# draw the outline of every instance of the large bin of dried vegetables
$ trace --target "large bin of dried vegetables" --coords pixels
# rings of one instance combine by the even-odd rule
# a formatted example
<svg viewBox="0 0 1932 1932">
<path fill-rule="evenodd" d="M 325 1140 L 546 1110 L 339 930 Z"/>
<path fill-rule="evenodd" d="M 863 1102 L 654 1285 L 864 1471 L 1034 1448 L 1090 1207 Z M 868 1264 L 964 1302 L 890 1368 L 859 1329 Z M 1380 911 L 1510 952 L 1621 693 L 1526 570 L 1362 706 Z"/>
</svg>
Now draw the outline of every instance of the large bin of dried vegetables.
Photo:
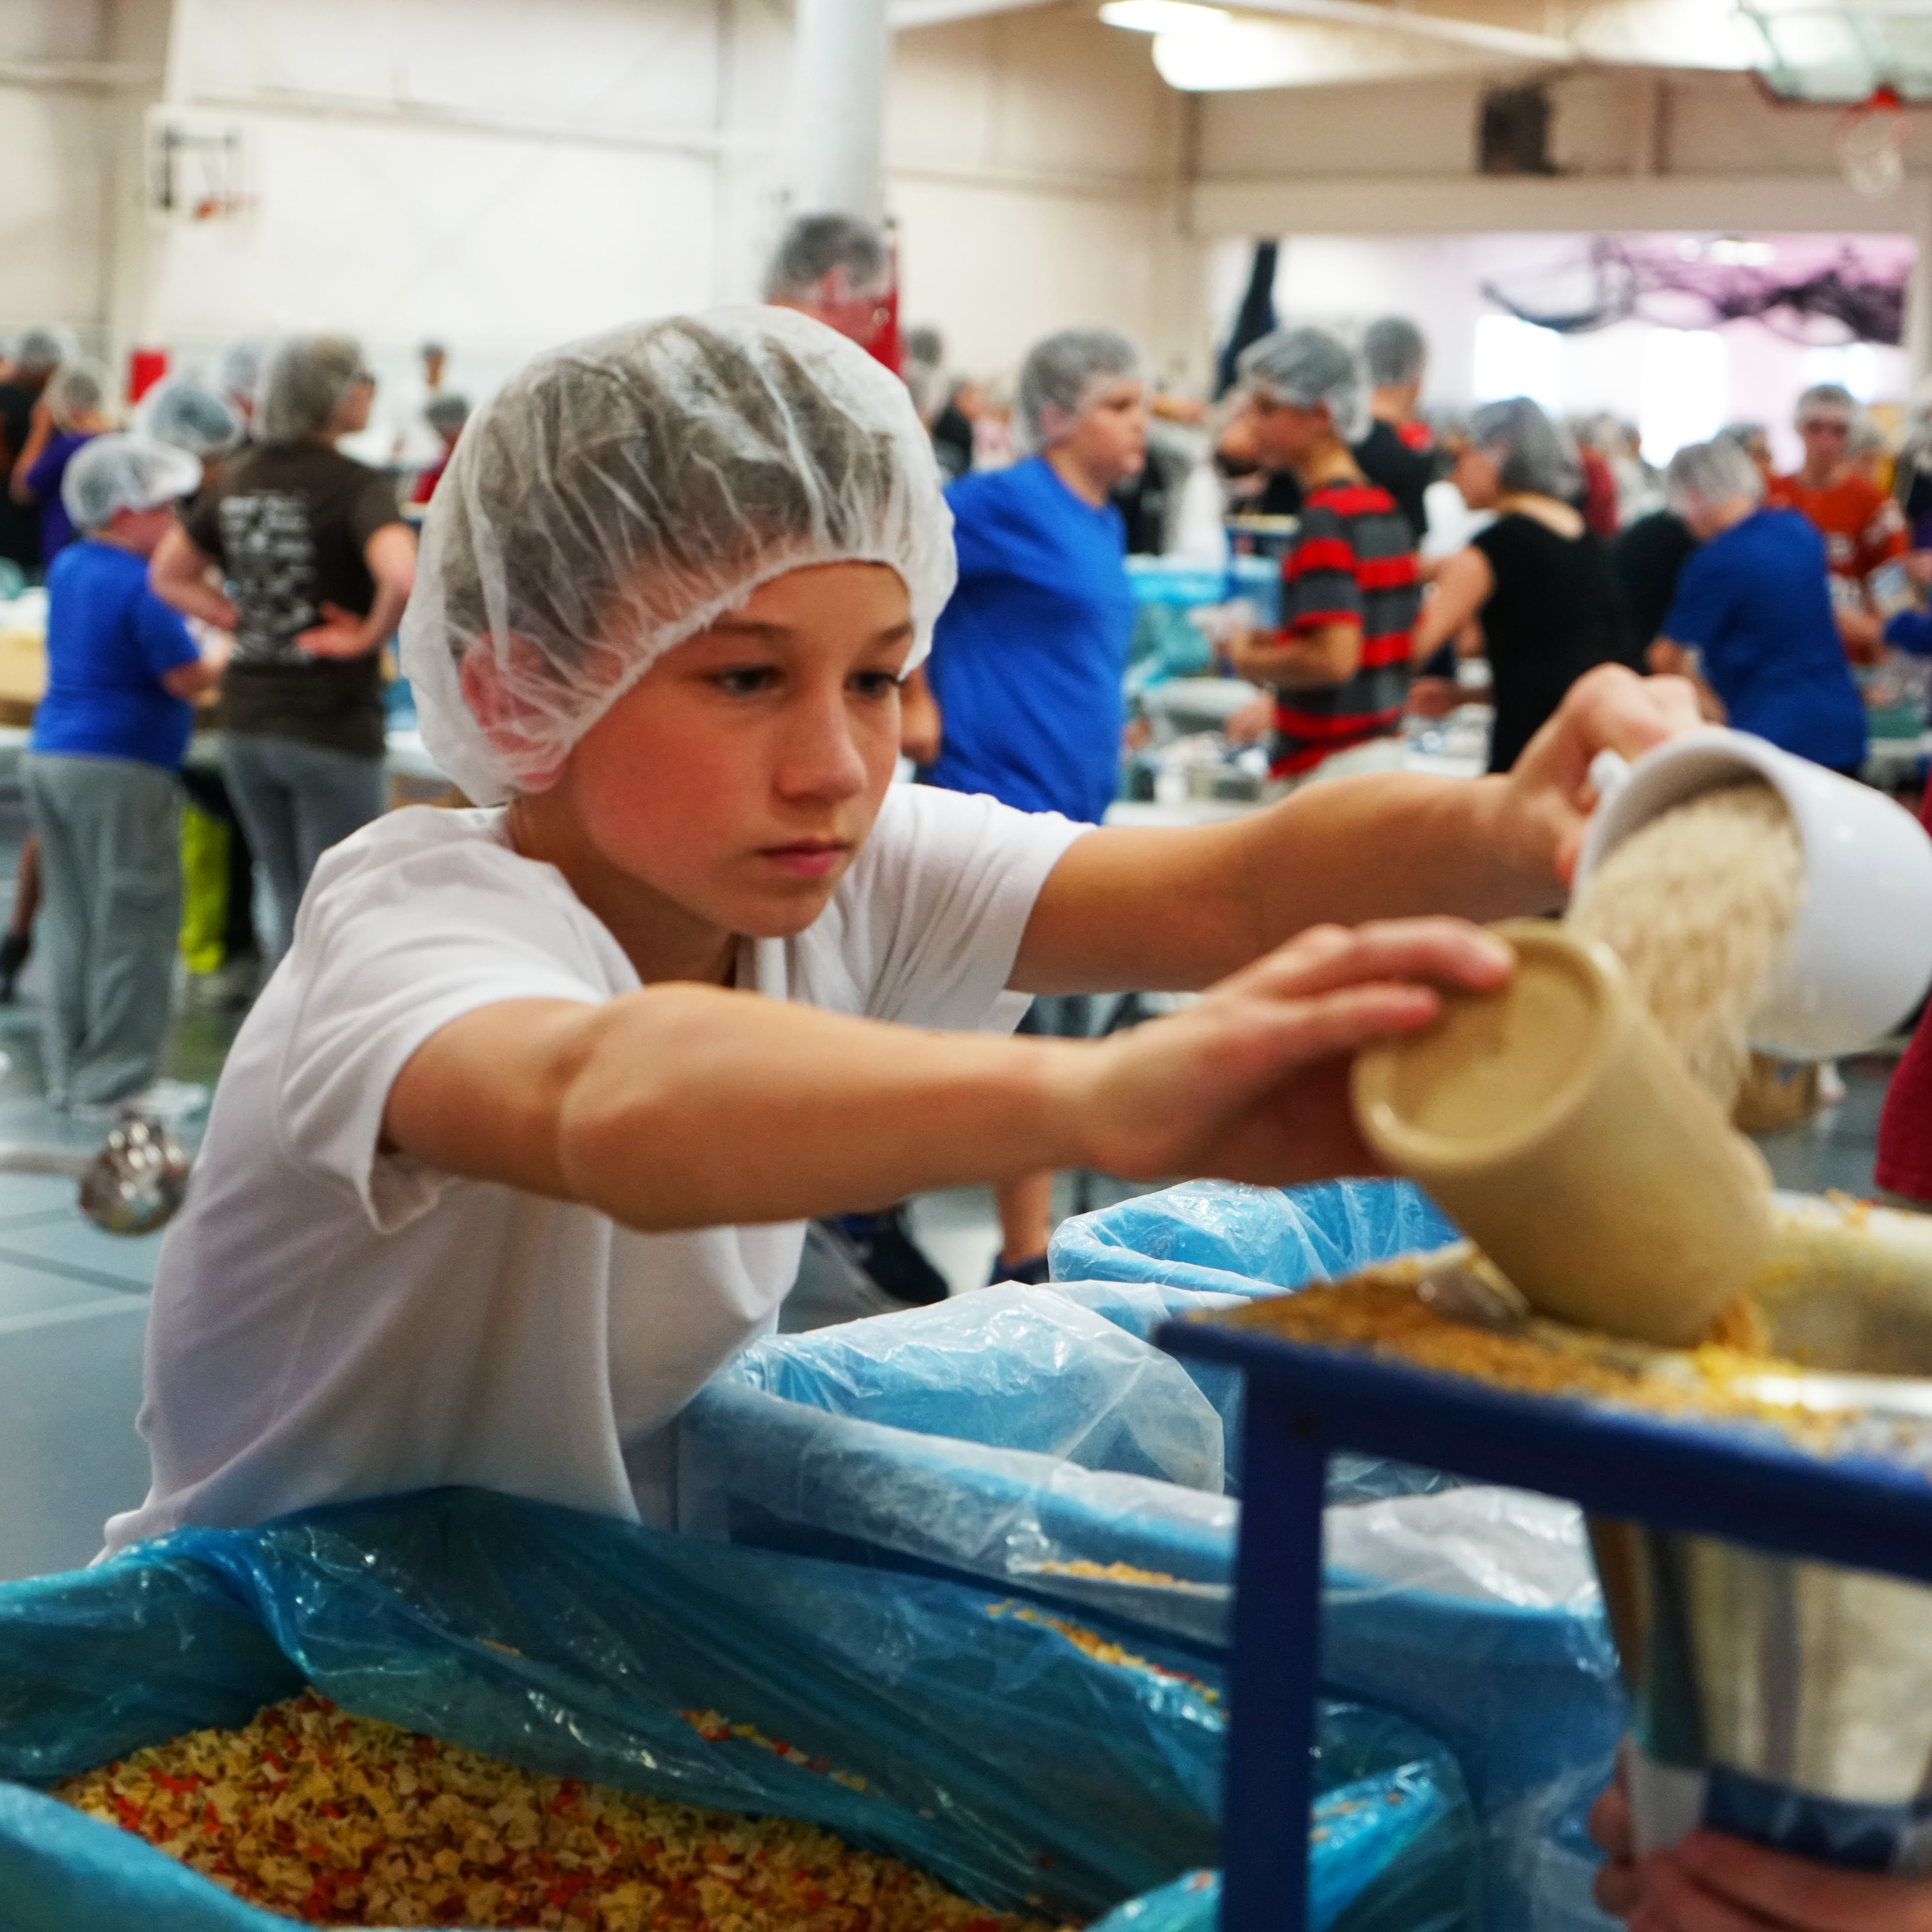
<svg viewBox="0 0 1932 1932">
<path fill-rule="evenodd" d="M 83 1571 L 0 1587 L 0 1916 L 8 1932 L 266 1932 L 281 1922 L 536 1925 L 616 1932 L 990 1932 L 1108 1921 L 1111 1932 L 1211 1932 L 1216 1807 L 1226 1711 L 1218 1664 L 1013 1594 L 689 1538 L 470 1490 L 324 1509 L 251 1531 L 186 1531 Z M 1419 1932 L 1469 1924 L 1470 1820 L 1454 1760 L 1417 1728 L 1381 1712 L 1337 1704 L 1324 1712 L 1312 1922 L 1342 1932 Z"/>
<path fill-rule="evenodd" d="M 1194 1184 L 1132 1200 L 1064 1226 L 1054 1246 L 1057 1275 L 1050 1287 L 994 1288 L 928 1310 L 759 1343 L 712 1383 L 687 1414 L 681 1450 L 680 1526 L 769 1546 L 997 1581 L 1218 1653 L 1225 1637 L 1238 1514 L 1238 1380 L 1229 1372 L 1166 1356 L 1147 1339 L 1167 1316 L 1336 1276 L 1454 1238 L 1433 1204 L 1407 1183 L 1353 1181 L 1284 1192 Z M 1403 1467 L 1340 1457 L 1331 1474 L 1324 1674 L 1334 1690 L 1401 1712 L 1450 1742 L 1484 1818 L 1486 1923 L 1502 1932 L 1599 1924 L 1588 1896 L 1594 1858 L 1582 1826 L 1624 1721 L 1623 1693 L 1578 1516 L 1566 1504 L 1497 1489 L 1466 1489 Z"/>
</svg>

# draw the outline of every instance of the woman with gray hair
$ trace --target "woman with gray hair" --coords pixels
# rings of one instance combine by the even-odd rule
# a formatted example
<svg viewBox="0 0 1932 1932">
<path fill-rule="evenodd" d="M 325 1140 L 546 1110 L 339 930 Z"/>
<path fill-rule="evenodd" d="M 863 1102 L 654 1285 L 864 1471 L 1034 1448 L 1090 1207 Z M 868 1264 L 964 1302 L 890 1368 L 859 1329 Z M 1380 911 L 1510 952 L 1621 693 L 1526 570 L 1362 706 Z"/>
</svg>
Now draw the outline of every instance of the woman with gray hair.
<svg viewBox="0 0 1932 1932">
<path fill-rule="evenodd" d="M 1016 398 L 1022 433 L 1033 453 L 1009 469 L 966 476 L 947 490 L 958 566 L 958 585 L 936 624 L 928 676 L 941 720 L 942 746 L 926 774 L 932 784 L 1090 824 L 1100 822 L 1116 795 L 1124 718 L 1123 682 L 1136 608 L 1125 568 L 1126 526 L 1112 493 L 1138 474 L 1145 460 L 1148 412 L 1142 356 L 1131 339 L 1110 328 L 1063 330 L 1035 344 L 1021 370 Z M 993 1280 L 1044 1280 L 1052 1174 L 1025 1176 L 998 1190 L 1003 1241 Z M 1052 1035 L 1085 1035 L 1088 1001 L 1058 998 L 1036 1002 L 1022 1029 Z"/>
<path fill-rule="evenodd" d="M 374 388 L 357 343 L 343 336 L 290 338 L 272 351 L 262 374 L 254 442 L 235 458 L 154 554 L 153 587 L 178 610 L 234 634 L 236 645 L 220 689 L 224 762 L 228 782 L 250 844 L 266 870 L 278 915 L 277 951 L 287 947 L 297 906 L 320 854 L 379 814 L 383 807 L 384 709 L 380 651 L 395 629 L 414 579 L 415 539 L 400 517 L 392 480 L 340 454 L 338 440 L 366 427 Z"/>
<path fill-rule="evenodd" d="M 1484 404 L 1473 412 L 1452 474 L 1456 487 L 1470 509 L 1494 511 L 1494 520 L 1442 567 L 1416 631 L 1416 655 L 1423 658 L 1451 640 L 1463 656 L 1486 656 L 1491 668 L 1495 711 L 1489 770 L 1507 772 L 1580 676 L 1598 664 L 1638 662 L 1619 590 L 1604 549 L 1571 500 L 1582 488 L 1582 470 L 1571 440 L 1531 398 L 1518 398 Z"/>
<path fill-rule="evenodd" d="M 1844 772 L 1855 773 L 1867 755 L 1866 716 L 1840 643 L 1829 590 L 1824 539 L 1798 511 L 1766 506 L 1764 481 L 1748 454 L 1732 440 L 1723 436 L 1679 450 L 1666 470 L 1666 496 L 1700 544 L 1685 562 L 1660 638 L 1649 654 L 1653 669 L 1698 675 L 1719 716 L 1789 751 Z"/>
</svg>

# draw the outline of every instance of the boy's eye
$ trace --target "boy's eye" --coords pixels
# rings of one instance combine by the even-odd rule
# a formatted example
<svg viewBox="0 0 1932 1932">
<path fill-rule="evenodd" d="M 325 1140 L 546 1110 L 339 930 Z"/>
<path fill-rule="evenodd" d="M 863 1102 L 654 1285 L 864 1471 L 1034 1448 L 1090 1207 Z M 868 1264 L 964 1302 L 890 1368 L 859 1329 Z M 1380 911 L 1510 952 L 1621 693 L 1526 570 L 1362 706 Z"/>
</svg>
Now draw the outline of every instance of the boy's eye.
<svg viewBox="0 0 1932 1932">
<path fill-rule="evenodd" d="M 868 700 L 881 699 L 898 690 L 899 680 L 893 674 L 885 671 L 858 673 L 853 680 L 854 687 L 860 696 Z"/>
<path fill-rule="evenodd" d="M 736 668 L 713 674 L 710 681 L 726 695 L 748 698 L 770 690 L 776 682 L 778 674 L 775 668 L 769 666 L 749 666 Z"/>
</svg>

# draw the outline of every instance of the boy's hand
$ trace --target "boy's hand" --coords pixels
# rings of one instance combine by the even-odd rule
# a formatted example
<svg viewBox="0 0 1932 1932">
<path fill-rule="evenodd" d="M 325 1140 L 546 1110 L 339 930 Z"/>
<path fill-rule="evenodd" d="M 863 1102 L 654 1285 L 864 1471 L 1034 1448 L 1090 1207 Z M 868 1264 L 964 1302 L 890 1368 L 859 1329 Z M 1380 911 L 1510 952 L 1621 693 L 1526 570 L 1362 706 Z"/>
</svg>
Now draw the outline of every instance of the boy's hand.
<svg viewBox="0 0 1932 1932">
<path fill-rule="evenodd" d="M 1660 742 L 1702 724 L 1694 686 L 1684 678 L 1668 676 L 1642 678 L 1622 666 L 1602 664 L 1573 683 L 1558 711 L 1536 734 L 1510 773 L 1502 802 L 1499 836 L 1519 866 L 1528 872 L 1551 872 L 1566 887 L 1574 874 L 1589 812 L 1597 800 L 1588 775 L 1592 759 L 1607 748 L 1633 760 Z"/>
<path fill-rule="evenodd" d="M 1347 1091 L 1350 1055 L 1366 1041 L 1425 1026 L 1439 1011 L 1438 986 L 1491 988 L 1509 978 L 1514 957 L 1504 943 L 1458 920 L 1426 919 L 1311 929 L 1208 991 L 1197 1006 L 1082 1052 L 1069 1076 L 1079 1082 L 1078 1111 L 1090 1125 L 1092 1166 L 1127 1177 L 1153 1180 L 1182 1174 L 1273 1184 L 1383 1172 L 1357 1133 Z"/>
<path fill-rule="evenodd" d="M 1594 1881 L 1597 1902 L 1608 1914 L 1627 1921 L 1633 1932 L 1932 1932 L 1932 1881 L 1840 1870 L 1712 1831 L 1695 1832 L 1669 1852 L 1636 1860 L 1628 1803 L 1620 1782 L 1604 1792 L 1590 1814 L 1590 1834 L 1610 1856 Z"/>
</svg>

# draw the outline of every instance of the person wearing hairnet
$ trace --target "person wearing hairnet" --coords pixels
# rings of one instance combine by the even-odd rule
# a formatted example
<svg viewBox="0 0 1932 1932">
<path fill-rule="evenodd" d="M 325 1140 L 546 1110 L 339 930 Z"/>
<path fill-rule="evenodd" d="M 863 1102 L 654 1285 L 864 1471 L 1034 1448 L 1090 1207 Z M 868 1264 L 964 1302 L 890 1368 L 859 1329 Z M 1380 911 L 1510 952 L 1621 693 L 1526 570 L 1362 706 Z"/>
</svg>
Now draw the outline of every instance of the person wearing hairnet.
<svg viewBox="0 0 1932 1932">
<path fill-rule="evenodd" d="M 1148 404 L 1143 360 L 1132 340 L 1111 328 L 1063 330 L 1034 346 L 1021 370 L 1017 400 L 1031 455 L 1009 469 L 965 477 L 950 488 L 958 583 L 935 628 L 928 674 L 941 716 L 942 748 L 925 774 L 932 784 L 992 797 L 1026 812 L 1056 811 L 1074 822 L 1099 824 L 1117 794 L 1124 717 L 1123 681 L 1136 610 L 1125 566 L 1125 527 L 1112 494 L 1139 472 L 1146 455 Z M 998 1198 L 1002 1239 L 994 1280 L 1045 1280 L 1052 1174 L 1046 1172 L 1006 1184 Z M 1036 1000 L 1021 1030 L 1078 1037 L 1090 1030 L 1087 1001 L 1078 998 Z"/>
<path fill-rule="evenodd" d="M 1774 507 L 1796 509 L 1810 520 L 1824 539 L 1841 643 L 1853 663 L 1870 664 L 1882 659 L 1882 620 L 1871 592 L 1870 579 L 1882 566 L 1904 556 L 1910 548 L 1903 514 L 1894 499 L 1853 466 L 1852 451 L 1865 424 L 1865 412 L 1843 386 L 1827 382 L 1810 386 L 1798 398 L 1795 420 L 1804 450 L 1804 461 L 1795 473 L 1770 478 L 1766 500 Z"/>
<path fill-rule="evenodd" d="M 1655 668 L 1699 676 L 1714 698 L 1719 719 L 1834 770 L 1856 776 L 1867 754 L 1867 715 L 1840 642 L 1827 583 L 1823 541 L 1796 510 L 1766 507 L 1762 478 L 1743 449 L 1722 436 L 1678 450 L 1666 470 L 1666 496 L 1700 546 L 1686 561 L 1649 661 Z"/>
<path fill-rule="evenodd" d="M 1488 767 L 1492 773 L 1510 770 L 1578 678 L 1596 665 L 1614 662 L 1635 668 L 1643 661 L 1604 546 L 1572 502 L 1582 476 L 1574 442 L 1531 398 L 1519 398 L 1484 404 L 1472 412 L 1453 478 L 1468 508 L 1493 511 L 1493 520 L 1437 572 L 1435 590 L 1415 628 L 1415 652 L 1422 658 L 1452 641 L 1465 656 L 1486 657 L 1492 671 L 1494 711 Z"/>
<path fill-rule="evenodd" d="M 64 363 L 53 373 L 33 410 L 27 441 L 14 466 L 9 486 L 15 503 L 38 507 L 40 562 L 44 570 L 70 541 L 75 529 L 64 508 L 61 485 L 68 462 L 89 440 L 108 429 L 106 377 L 96 364 L 79 361 Z"/>
<path fill-rule="evenodd" d="M 146 560 L 175 520 L 175 505 L 198 484 L 199 464 L 184 452 L 137 436 L 109 434 L 93 439 L 68 465 L 62 490 L 80 538 L 57 556 L 48 574 L 47 688 L 36 710 L 22 776 L 39 846 L 43 896 L 40 923 L 47 968 L 43 1034 L 47 1094 L 56 1106 L 110 1108 L 132 1098 L 166 1112 L 182 1096 L 154 1087 L 166 1029 L 179 913 L 178 792 L 176 778 L 192 726 L 190 700 L 214 682 L 218 667 L 200 652 L 182 619 L 152 592 Z"/>
<path fill-rule="evenodd" d="M 340 336 L 295 337 L 277 346 L 264 370 L 254 443 L 235 458 L 154 554 L 154 587 L 178 610 L 232 633 L 236 642 L 220 692 L 224 770 L 250 846 L 266 873 L 277 920 L 276 952 L 288 946 L 298 907 L 320 854 L 382 811 L 385 728 L 380 650 L 395 629 L 414 580 L 415 545 L 389 478 L 340 454 L 336 440 L 365 424 L 374 387 L 356 342 Z M 218 566 L 226 590 L 208 580 Z"/>
<path fill-rule="evenodd" d="M 154 1466 L 148 1499 L 109 1525 L 112 1546 L 189 1522 L 240 1525 L 328 1500 L 468 1483 L 632 1520 L 674 1520 L 672 1420 L 710 1376 L 770 1323 L 797 1273 L 806 1217 L 1066 1166 L 1148 1178 L 1205 1173 L 1271 1184 L 1368 1167 L 1345 1099 L 1351 1049 L 1431 1019 L 1442 986 L 1492 986 L 1510 970 L 1500 944 L 1457 920 L 1374 916 L 1532 912 L 1555 902 L 1582 840 L 1590 758 L 1607 746 L 1634 756 L 1696 719 L 1687 686 L 1620 674 L 1588 682 L 1509 779 L 1441 782 L 1412 774 L 1320 788 L 1246 820 L 1181 832 L 1096 828 L 932 786 L 895 786 L 899 681 L 923 655 L 956 577 L 949 516 L 924 432 L 904 386 L 854 344 L 804 316 L 751 307 L 622 328 L 543 356 L 473 416 L 430 509 L 402 646 L 428 748 L 479 808 L 392 812 L 322 856 L 290 952 L 243 1025 L 222 1076 L 188 1200 L 164 1241 L 152 1309 L 142 1425 Z M 1032 995 L 1152 986 L 1208 989 L 1187 1010 L 1102 1041 L 1005 1038 Z"/>
<path fill-rule="evenodd" d="M 0 478 L 9 478 L 31 434 L 34 409 L 52 374 L 68 353 L 62 332 L 46 326 L 25 329 L 14 343 L 0 389 Z M 16 500 L 9 490 L 0 488 L 0 557 L 14 562 L 32 576 L 40 570 L 40 519 L 36 510 Z"/>
<path fill-rule="evenodd" d="M 1427 357 L 1426 343 L 1417 325 L 1403 316 L 1385 316 L 1370 323 L 1363 334 L 1362 355 L 1370 388 L 1368 430 L 1354 446 L 1354 458 L 1366 478 L 1388 491 L 1408 523 L 1414 547 L 1419 549 L 1430 529 L 1425 494 L 1439 472 L 1429 428 L 1416 414 Z"/>
<path fill-rule="evenodd" d="M 1291 470 L 1304 493 L 1300 523 L 1282 562 L 1282 624 L 1274 633 L 1240 632 L 1227 651 L 1236 672 L 1274 689 L 1272 777 L 1284 784 L 1396 767 L 1402 757 L 1401 722 L 1411 676 L 1411 636 L 1421 596 L 1414 536 L 1390 495 L 1366 479 L 1350 448 L 1367 428 L 1360 362 L 1336 338 L 1316 328 L 1280 329 L 1250 346 L 1239 361 L 1245 396 L 1241 418 L 1245 437 L 1264 464 Z M 1259 715 L 1230 721 L 1236 733 L 1262 725 Z"/>
<path fill-rule="evenodd" d="M 832 212 L 795 217 L 780 236 L 766 268 L 764 300 L 810 316 L 870 350 L 889 318 L 888 302 L 892 285 L 891 259 L 884 235 L 876 226 L 851 216 Z"/>
<path fill-rule="evenodd" d="M 212 388 L 187 377 L 170 377 L 154 386 L 142 400 L 134 415 L 134 427 L 140 433 L 195 455 L 202 466 L 203 490 L 218 482 L 223 464 L 242 444 L 246 428 L 240 413 Z"/>
</svg>

